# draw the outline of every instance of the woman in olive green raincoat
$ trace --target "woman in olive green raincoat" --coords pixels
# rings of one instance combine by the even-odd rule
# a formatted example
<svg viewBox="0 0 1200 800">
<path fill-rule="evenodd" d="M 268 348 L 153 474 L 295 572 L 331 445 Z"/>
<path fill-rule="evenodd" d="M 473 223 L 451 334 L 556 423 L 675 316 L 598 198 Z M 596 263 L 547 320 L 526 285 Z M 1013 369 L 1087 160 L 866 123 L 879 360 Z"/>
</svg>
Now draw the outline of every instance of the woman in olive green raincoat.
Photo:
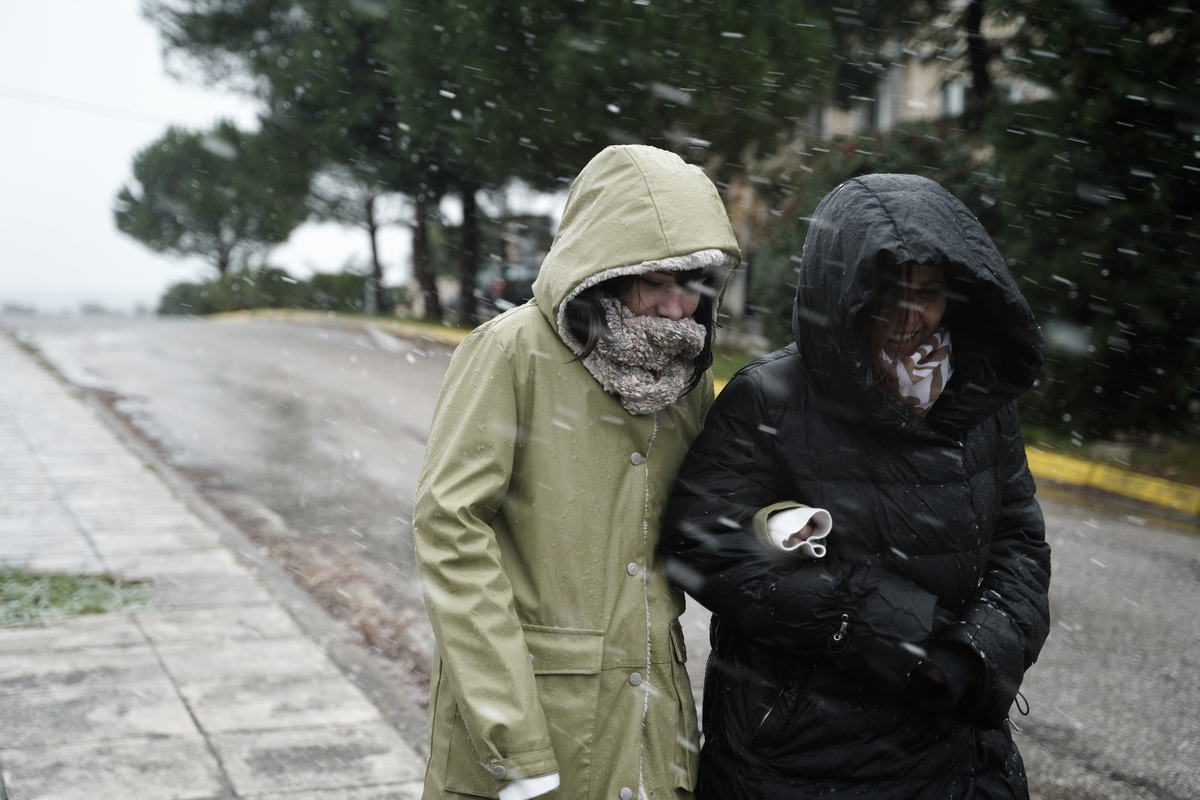
<svg viewBox="0 0 1200 800">
<path fill-rule="evenodd" d="M 425 798 L 488 797 L 504 800 L 690 798 L 696 772 L 698 735 L 681 628 L 682 594 L 668 584 L 658 549 L 661 517 L 680 463 L 699 430 L 712 399 L 711 348 L 716 296 L 740 254 L 724 208 L 709 178 L 671 153 L 645 146 L 608 147 L 588 164 L 571 188 L 560 229 L 534 286 L 534 300 L 479 327 L 457 348 L 439 398 L 416 496 L 413 533 L 428 611 L 436 637 Z"/>
</svg>

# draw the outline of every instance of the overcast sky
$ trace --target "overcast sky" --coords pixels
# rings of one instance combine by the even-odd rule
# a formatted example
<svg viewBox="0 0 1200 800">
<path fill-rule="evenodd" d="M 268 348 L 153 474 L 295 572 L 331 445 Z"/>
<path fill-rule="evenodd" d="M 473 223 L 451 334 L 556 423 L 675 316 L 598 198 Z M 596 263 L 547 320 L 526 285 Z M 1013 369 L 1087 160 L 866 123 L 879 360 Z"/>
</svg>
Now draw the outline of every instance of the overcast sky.
<svg viewBox="0 0 1200 800">
<path fill-rule="evenodd" d="M 216 274 L 200 260 L 180 260 L 157 254 L 115 229 L 112 207 L 117 190 L 130 179 L 133 156 L 173 124 L 202 129 L 227 116 L 243 127 L 256 128 L 254 104 L 247 99 L 166 75 L 156 29 L 141 16 L 138 0 L 6 0 L 0 4 L 0 245 L 0 304 L 32 305 L 42 310 L 77 310 L 82 302 L 96 302 L 115 309 L 154 307 L 167 284 Z M 368 248 L 365 233 L 312 223 L 298 230 L 287 244 L 273 252 L 270 260 L 297 275 L 338 270 L 349 261 L 365 261 Z M 387 231 L 381 245 L 389 282 L 408 275 L 408 230 Z"/>
</svg>

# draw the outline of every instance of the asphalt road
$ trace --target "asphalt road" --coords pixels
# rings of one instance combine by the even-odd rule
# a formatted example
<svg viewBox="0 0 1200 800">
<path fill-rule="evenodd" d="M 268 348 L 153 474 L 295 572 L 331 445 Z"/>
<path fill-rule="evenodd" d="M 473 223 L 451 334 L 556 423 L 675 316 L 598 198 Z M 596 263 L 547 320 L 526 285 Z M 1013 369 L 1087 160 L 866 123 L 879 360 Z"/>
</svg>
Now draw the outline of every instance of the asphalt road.
<svg viewBox="0 0 1200 800">
<path fill-rule="evenodd" d="M 403 341 L 377 331 L 264 323 L 219 323 L 190 320 L 147 320 L 4 318 L 1 323 L 40 350 L 70 381 L 103 393 L 222 509 L 295 574 L 297 582 L 345 623 L 357 628 L 405 693 L 422 703 L 431 636 L 418 589 L 411 554 L 411 502 L 434 402 L 451 351 L 432 342 Z M 1061 800 L 1200 797 L 1200 538 L 1194 525 L 1156 518 L 1121 504 L 1043 489 L 1043 504 L 1053 551 L 1052 635 L 1022 689 L 1031 709 L 1027 718 L 1014 713 L 1034 797 Z M 706 650 L 706 613 L 693 604 L 684 621 L 698 695 Z"/>
</svg>

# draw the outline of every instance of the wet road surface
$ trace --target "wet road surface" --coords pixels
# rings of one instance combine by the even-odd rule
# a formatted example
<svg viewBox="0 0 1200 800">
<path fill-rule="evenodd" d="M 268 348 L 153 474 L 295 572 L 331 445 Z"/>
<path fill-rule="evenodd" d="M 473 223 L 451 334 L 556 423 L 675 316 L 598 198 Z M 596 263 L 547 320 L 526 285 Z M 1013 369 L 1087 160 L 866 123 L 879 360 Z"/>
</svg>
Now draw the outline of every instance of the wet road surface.
<svg viewBox="0 0 1200 800">
<path fill-rule="evenodd" d="M 296 575 L 296 581 L 337 617 L 358 630 L 397 683 L 416 702 L 424 703 L 432 642 L 412 564 L 411 504 L 429 422 L 451 350 L 431 342 L 401 340 L 381 332 L 260 322 L 221 323 L 192 320 L 146 320 L 5 318 L 0 324 L 17 331 L 73 382 L 101 392 L 217 505 Z M 1155 519 L 1121 504 L 1042 491 L 1053 558 L 1052 635 L 1022 689 L 1031 709 L 1027 718 L 1014 713 L 1034 797 L 1068 800 L 1200 797 L 1200 537 L 1194 524 Z M 693 602 L 684 620 L 697 699 L 707 650 L 707 614 Z"/>
</svg>

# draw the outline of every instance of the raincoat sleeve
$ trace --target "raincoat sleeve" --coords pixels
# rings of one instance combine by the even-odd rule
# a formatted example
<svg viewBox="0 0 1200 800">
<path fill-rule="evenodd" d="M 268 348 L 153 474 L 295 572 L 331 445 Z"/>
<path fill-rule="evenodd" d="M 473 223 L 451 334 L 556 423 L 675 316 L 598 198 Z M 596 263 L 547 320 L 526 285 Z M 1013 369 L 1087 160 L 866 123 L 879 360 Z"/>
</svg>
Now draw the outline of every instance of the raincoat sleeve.
<svg viewBox="0 0 1200 800">
<path fill-rule="evenodd" d="M 551 746 L 547 720 L 540 705 L 529 653 L 515 610 L 512 586 L 503 566 L 495 532 L 490 524 L 503 502 L 510 482 L 518 427 L 515 368 L 502 343 L 489 331 L 480 331 L 468 337 L 456 350 L 443 385 L 428 442 L 414 507 L 414 541 L 422 587 L 443 666 L 467 732 L 484 768 L 500 780 L 546 775 L 559 770 Z"/>
<path fill-rule="evenodd" d="M 1034 495 L 1035 487 L 1028 465 L 1016 406 L 1014 402 L 999 412 L 999 433 L 1003 455 L 1000 463 L 1001 497 L 996 531 L 990 546 L 990 558 L 984 578 L 974 597 L 958 612 L 956 620 L 940 632 L 938 638 L 966 645 L 982 662 L 980 685 L 964 711 L 973 722 L 984 727 L 996 727 L 1006 718 L 1026 670 L 1035 662 L 1049 631 L 1050 548 L 1046 542 L 1044 519 Z"/>
<path fill-rule="evenodd" d="M 795 443 L 778 441 L 775 421 L 784 413 L 800 413 L 799 409 L 785 407 L 788 400 L 769 398 L 754 375 L 740 374 L 722 391 L 682 467 L 665 522 L 663 546 L 671 579 L 714 613 L 757 641 L 811 658 L 828 654 L 840 668 L 859 679 L 899 697 L 932 632 L 936 596 L 887 570 L 825 560 L 799 560 L 769 547 L 755 535 L 755 517 L 786 497 L 788 468 L 780 452 Z"/>
</svg>

